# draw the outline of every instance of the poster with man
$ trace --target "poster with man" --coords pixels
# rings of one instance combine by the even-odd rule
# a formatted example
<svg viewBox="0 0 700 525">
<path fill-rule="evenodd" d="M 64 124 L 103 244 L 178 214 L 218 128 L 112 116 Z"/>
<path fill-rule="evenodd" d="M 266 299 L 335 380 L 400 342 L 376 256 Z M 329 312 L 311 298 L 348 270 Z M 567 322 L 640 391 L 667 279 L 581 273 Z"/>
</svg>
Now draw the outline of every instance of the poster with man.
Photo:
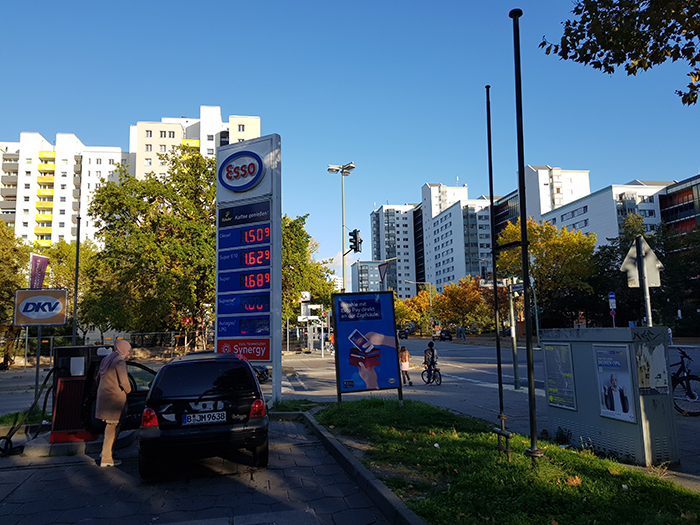
<svg viewBox="0 0 700 525">
<path fill-rule="evenodd" d="M 593 349 L 596 361 L 601 412 L 601 416 L 608 417 L 624 421 L 635 422 L 635 405 L 631 388 L 632 376 L 630 368 L 629 349 L 627 345 L 594 345 Z"/>
<path fill-rule="evenodd" d="M 397 345 L 392 292 L 377 292 L 373 293 L 342 293 L 333 295 L 333 313 L 336 350 L 336 369 L 339 393 L 400 388 Z"/>
</svg>

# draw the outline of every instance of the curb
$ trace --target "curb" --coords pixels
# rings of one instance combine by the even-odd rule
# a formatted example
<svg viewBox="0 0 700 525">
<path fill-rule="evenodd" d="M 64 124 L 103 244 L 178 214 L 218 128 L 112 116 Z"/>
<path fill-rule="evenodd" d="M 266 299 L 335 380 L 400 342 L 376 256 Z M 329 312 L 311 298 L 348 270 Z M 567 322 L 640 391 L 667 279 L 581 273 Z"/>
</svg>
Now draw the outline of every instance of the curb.
<svg viewBox="0 0 700 525">
<path fill-rule="evenodd" d="M 377 506 L 389 523 L 397 525 L 426 525 L 425 521 L 408 508 L 405 503 L 379 480 L 324 427 L 320 425 L 312 415 L 306 412 L 273 412 L 269 416 L 284 420 L 302 420 L 305 424 L 321 442 L 331 455 L 339 464 L 350 478 Z"/>
</svg>

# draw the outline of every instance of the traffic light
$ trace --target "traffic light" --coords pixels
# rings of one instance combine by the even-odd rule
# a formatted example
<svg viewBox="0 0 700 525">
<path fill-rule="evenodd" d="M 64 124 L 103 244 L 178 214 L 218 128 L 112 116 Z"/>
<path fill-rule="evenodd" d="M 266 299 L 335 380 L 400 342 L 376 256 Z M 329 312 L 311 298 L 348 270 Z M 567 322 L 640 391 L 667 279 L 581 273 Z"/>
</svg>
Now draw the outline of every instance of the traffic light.
<svg viewBox="0 0 700 525">
<path fill-rule="evenodd" d="M 351 231 L 349 235 L 350 235 L 350 248 L 353 252 L 357 253 L 362 251 L 362 240 L 360 236 L 360 230 L 354 229 L 356 230 Z"/>
</svg>

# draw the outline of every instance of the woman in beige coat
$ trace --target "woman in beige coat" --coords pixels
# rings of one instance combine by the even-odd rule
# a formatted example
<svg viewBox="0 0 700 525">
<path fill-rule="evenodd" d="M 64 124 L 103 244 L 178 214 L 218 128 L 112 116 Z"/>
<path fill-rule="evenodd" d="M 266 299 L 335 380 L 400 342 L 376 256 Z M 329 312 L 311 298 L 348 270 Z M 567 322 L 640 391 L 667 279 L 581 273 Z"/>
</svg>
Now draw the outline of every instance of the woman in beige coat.
<svg viewBox="0 0 700 525">
<path fill-rule="evenodd" d="M 104 467 L 120 465 L 121 461 L 114 461 L 112 453 L 113 445 L 118 433 L 118 428 L 126 403 L 127 395 L 131 390 L 129 382 L 126 363 L 131 347 L 129 343 L 123 340 L 118 340 L 112 353 L 103 359 L 100 365 L 100 376 L 96 402 L 96 417 L 106 422 L 100 466 Z"/>
</svg>

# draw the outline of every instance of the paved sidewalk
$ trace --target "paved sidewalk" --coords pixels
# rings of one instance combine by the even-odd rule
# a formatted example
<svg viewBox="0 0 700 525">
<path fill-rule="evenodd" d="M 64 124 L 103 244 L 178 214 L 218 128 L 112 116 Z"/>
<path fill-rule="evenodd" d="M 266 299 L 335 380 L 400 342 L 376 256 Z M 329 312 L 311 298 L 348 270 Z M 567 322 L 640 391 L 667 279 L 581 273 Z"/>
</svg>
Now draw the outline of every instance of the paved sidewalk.
<svg viewBox="0 0 700 525">
<path fill-rule="evenodd" d="M 378 481 L 355 460 L 350 477 L 340 464 L 354 461 L 344 449 L 331 454 L 324 444 L 330 437 L 321 429 L 307 426 L 301 421 L 284 420 L 273 412 L 270 427 L 270 462 L 267 470 L 251 468 L 248 454 L 240 453 L 229 460 L 217 458 L 189 462 L 174 458 L 171 466 L 172 476 L 167 481 L 151 484 L 142 483 L 138 474 L 136 443 L 116 454 L 124 463 L 114 468 L 96 467 L 95 456 L 45 457 L 12 456 L 0 459 L 0 521 L 3 525 L 56 523 L 141 524 L 167 523 L 257 525 L 361 525 L 399 523 L 424 523 L 391 494 L 377 493 Z M 336 441 L 331 447 L 342 448 Z"/>
</svg>

